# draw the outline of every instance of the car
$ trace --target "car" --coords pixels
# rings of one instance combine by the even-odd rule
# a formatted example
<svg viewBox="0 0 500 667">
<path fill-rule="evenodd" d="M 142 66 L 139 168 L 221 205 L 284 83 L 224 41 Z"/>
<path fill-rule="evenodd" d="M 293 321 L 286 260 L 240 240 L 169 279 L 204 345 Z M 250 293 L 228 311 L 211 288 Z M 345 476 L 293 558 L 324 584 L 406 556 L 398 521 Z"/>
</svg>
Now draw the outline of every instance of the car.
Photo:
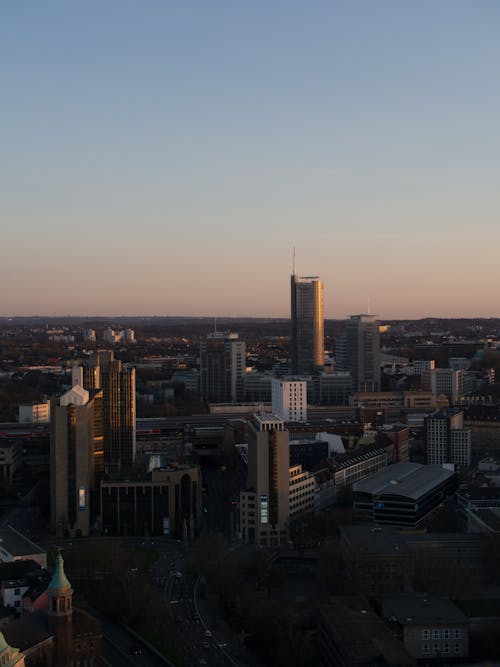
<svg viewBox="0 0 500 667">
<path fill-rule="evenodd" d="M 219 648 L 223 648 L 227 647 L 227 643 L 225 642 L 219 642 L 218 645 Z"/>
<path fill-rule="evenodd" d="M 143 651 L 142 647 L 135 645 L 129 647 L 129 652 L 133 655 L 142 655 Z"/>
</svg>

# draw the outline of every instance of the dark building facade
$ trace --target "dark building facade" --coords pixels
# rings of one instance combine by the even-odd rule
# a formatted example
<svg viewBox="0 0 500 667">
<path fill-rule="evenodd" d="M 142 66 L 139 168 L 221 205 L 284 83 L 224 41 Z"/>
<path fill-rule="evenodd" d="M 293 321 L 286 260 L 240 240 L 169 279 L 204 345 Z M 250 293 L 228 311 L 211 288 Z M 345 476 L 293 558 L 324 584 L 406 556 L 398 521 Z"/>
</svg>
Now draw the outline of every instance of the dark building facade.
<svg viewBox="0 0 500 667">
<path fill-rule="evenodd" d="M 351 373 L 354 391 L 373 392 L 379 392 L 381 384 L 380 353 L 380 338 L 378 321 L 371 315 L 362 314 L 353 316 L 346 323 L 345 333 L 336 340 L 336 354 L 337 370 Z"/>
<path fill-rule="evenodd" d="M 306 375 L 320 371 L 324 363 L 324 326 L 323 303 L 323 285 L 319 277 L 300 277 L 294 273 L 291 277 L 291 371 L 293 375 Z"/>
</svg>

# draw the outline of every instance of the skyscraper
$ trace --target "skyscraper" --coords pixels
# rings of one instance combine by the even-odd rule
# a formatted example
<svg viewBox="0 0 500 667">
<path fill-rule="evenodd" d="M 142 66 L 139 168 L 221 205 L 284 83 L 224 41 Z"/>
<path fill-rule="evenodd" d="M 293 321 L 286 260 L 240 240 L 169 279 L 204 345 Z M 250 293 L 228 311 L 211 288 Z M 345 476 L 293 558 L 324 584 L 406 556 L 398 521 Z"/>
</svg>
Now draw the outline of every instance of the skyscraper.
<svg viewBox="0 0 500 667">
<path fill-rule="evenodd" d="M 373 316 L 364 314 L 352 316 L 347 322 L 344 334 L 337 339 L 336 346 L 336 362 L 338 370 L 350 372 L 352 377 L 353 391 L 376 392 L 380 391 L 380 346 L 379 323 Z"/>
<path fill-rule="evenodd" d="M 135 368 L 123 368 L 120 360 L 115 360 L 113 352 L 107 350 L 98 352 L 81 370 L 77 369 L 74 373 L 74 379 L 80 372 L 83 382 L 83 387 L 88 390 L 101 388 L 103 392 L 103 421 L 104 449 L 103 464 L 104 468 L 110 471 L 117 471 L 134 464 L 136 447 Z"/>
<path fill-rule="evenodd" d="M 244 341 L 240 340 L 237 333 L 223 332 L 215 332 L 208 335 L 200 344 L 200 395 L 203 400 L 226 402 L 236 402 L 243 399 L 243 380 L 246 368 L 246 346 Z"/>
<path fill-rule="evenodd" d="M 66 532 L 73 536 L 78 533 L 85 536 L 89 534 L 91 506 L 91 497 L 96 485 L 96 471 L 102 458 L 103 443 L 102 422 L 102 391 L 98 390 L 87 391 L 77 384 L 69 391 L 62 395 L 52 408 L 51 423 L 50 465 L 51 475 L 51 515 L 52 527 L 54 531 Z"/>
<path fill-rule="evenodd" d="M 272 546 L 276 546 L 286 540 L 289 515 L 289 433 L 285 428 L 283 420 L 272 414 L 254 415 L 248 426 L 248 467 L 247 490 L 240 493 L 241 517 L 242 541 Z"/>
<path fill-rule="evenodd" d="M 291 370 L 292 374 L 310 374 L 322 369 L 324 362 L 324 327 L 323 304 L 323 286 L 321 280 L 317 277 L 299 277 L 294 273 L 291 277 Z"/>
</svg>

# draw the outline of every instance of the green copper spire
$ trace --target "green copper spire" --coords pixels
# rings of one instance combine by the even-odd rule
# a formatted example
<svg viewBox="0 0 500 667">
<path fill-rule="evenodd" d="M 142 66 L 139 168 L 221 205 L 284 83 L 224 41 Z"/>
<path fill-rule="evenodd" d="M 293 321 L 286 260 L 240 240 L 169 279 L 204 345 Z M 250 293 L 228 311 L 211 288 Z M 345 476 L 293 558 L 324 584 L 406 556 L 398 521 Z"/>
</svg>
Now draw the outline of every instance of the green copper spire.
<svg viewBox="0 0 500 667">
<path fill-rule="evenodd" d="M 54 574 L 50 583 L 48 587 L 47 592 L 49 595 L 63 591 L 71 590 L 71 585 L 66 576 L 64 570 L 64 561 L 59 550 L 57 557 L 56 557 Z"/>
</svg>

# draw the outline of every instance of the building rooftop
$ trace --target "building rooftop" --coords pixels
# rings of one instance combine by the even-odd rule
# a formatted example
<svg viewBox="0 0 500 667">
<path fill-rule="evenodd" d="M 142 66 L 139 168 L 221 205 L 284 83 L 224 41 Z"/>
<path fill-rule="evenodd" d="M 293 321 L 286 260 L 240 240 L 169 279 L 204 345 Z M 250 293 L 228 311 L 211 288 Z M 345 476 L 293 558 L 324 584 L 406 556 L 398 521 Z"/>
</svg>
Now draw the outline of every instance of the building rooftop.
<svg viewBox="0 0 500 667">
<path fill-rule="evenodd" d="M 437 465 L 425 465 L 414 463 L 396 463 L 380 470 L 371 476 L 356 482 L 353 486 L 353 491 L 379 496 L 386 495 L 405 496 L 415 500 L 423 496 L 434 487 L 454 476 L 454 472 Z"/>
<path fill-rule="evenodd" d="M 323 606 L 321 610 L 324 624 L 329 627 L 335 638 L 337 644 L 341 644 L 349 652 L 352 664 L 404 666 L 417 664 L 415 660 L 408 654 L 403 644 L 393 637 L 392 633 L 382 620 L 371 610 L 368 600 L 362 596 L 344 596 L 332 598 L 330 604 Z"/>
<path fill-rule="evenodd" d="M 387 619 L 394 617 L 400 625 L 413 625 L 468 624 L 468 618 L 451 600 L 437 597 L 413 594 L 401 594 L 386 597 L 381 600 L 382 606 L 382 615 Z"/>
<path fill-rule="evenodd" d="M 41 554 L 46 554 L 45 550 L 40 547 L 11 526 L 7 525 L 0 527 L 0 547 L 13 556 L 22 556 L 31 555 L 36 553 Z"/>
</svg>

